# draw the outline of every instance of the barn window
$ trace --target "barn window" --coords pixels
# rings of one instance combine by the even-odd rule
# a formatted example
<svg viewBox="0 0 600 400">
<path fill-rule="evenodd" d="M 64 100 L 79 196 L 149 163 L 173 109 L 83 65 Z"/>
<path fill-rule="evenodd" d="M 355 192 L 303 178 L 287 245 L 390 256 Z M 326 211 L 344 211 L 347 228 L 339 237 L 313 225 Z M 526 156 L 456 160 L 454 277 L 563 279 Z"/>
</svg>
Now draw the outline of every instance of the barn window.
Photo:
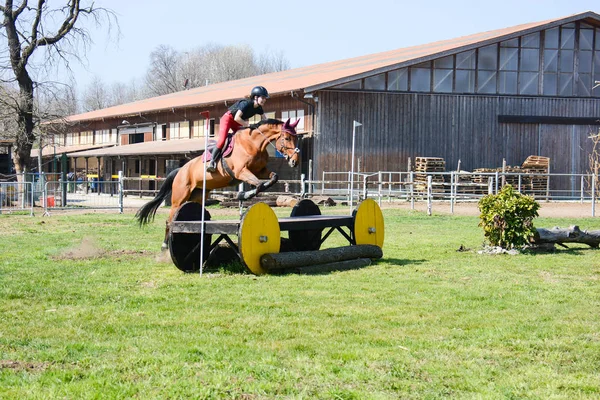
<svg viewBox="0 0 600 400">
<path fill-rule="evenodd" d="M 431 89 L 431 62 L 425 62 L 410 68 L 410 90 L 420 92 L 429 92 Z"/>
<path fill-rule="evenodd" d="M 490 94 L 491 93 L 496 94 L 496 71 L 477 71 L 477 80 L 478 84 L 477 93 L 486 93 Z"/>
<path fill-rule="evenodd" d="M 569 24 L 561 27 L 561 44 L 560 49 L 575 49 L 575 30 L 573 24 Z"/>
<path fill-rule="evenodd" d="M 475 78 L 476 56 L 475 50 L 465 51 L 456 55 L 455 90 L 456 93 L 473 93 L 475 89 Z"/>
<path fill-rule="evenodd" d="M 574 68 L 574 51 L 572 50 L 561 50 L 559 55 L 560 59 L 560 71 L 564 73 L 565 72 L 573 72 Z"/>
<path fill-rule="evenodd" d="M 521 72 L 519 76 L 519 94 L 528 95 L 537 95 L 539 87 L 539 72 Z"/>
<path fill-rule="evenodd" d="M 335 86 L 333 86 L 333 88 L 351 90 L 362 89 L 362 83 L 361 79 L 356 81 L 348 82 L 349 83 L 342 84 Z"/>
<path fill-rule="evenodd" d="M 475 71 L 471 70 L 456 70 L 456 76 L 455 93 L 473 93 L 475 85 Z"/>
<path fill-rule="evenodd" d="M 559 28 L 557 27 L 555 28 L 549 29 L 545 31 L 544 48 L 549 49 L 558 49 L 559 37 Z"/>
<path fill-rule="evenodd" d="M 518 70 L 518 47 L 507 47 L 515 42 L 514 41 L 510 41 L 501 43 L 500 54 L 500 70 L 505 70 L 514 71 Z"/>
<path fill-rule="evenodd" d="M 387 90 L 394 91 L 404 91 L 408 90 L 408 68 L 400 69 L 388 72 L 388 83 Z"/>
<path fill-rule="evenodd" d="M 573 74 L 565 73 L 561 73 L 559 76 L 559 95 L 564 96 L 572 96 L 573 92 Z"/>
<path fill-rule="evenodd" d="M 452 92 L 453 88 L 453 80 L 454 56 L 447 56 L 434 61 L 434 79 L 433 92 L 444 92 L 448 93 Z"/>
<path fill-rule="evenodd" d="M 553 73 L 544 73 L 543 78 L 543 94 L 546 95 L 556 95 L 557 91 L 557 74 Z"/>
<path fill-rule="evenodd" d="M 593 44 L 594 30 L 592 29 L 583 28 L 580 30 L 579 49 L 582 50 L 592 50 L 593 48 Z"/>
<path fill-rule="evenodd" d="M 456 54 L 456 69 L 466 69 L 471 70 L 475 69 L 476 62 L 475 54 L 474 50 L 464 52 Z"/>
<path fill-rule="evenodd" d="M 504 94 L 517 94 L 517 71 L 499 71 L 499 93 Z"/>
<path fill-rule="evenodd" d="M 540 44 L 540 34 L 538 33 L 531 33 L 533 34 L 525 35 L 523 36 L 521 46 L 524 48 L 539 48 Z"/>
<path fill-rule="evenodd" d="M 478 49 L 478 70 L 497 70 L 497 46 L 496 44 L 484 47 Z"/>
<path fill-rule="evenodd" d="M 367 90 L 385 90 L 385 73 L 384 73 L 373 76 L 364 79 L 364 89 Z"/>
</svg>

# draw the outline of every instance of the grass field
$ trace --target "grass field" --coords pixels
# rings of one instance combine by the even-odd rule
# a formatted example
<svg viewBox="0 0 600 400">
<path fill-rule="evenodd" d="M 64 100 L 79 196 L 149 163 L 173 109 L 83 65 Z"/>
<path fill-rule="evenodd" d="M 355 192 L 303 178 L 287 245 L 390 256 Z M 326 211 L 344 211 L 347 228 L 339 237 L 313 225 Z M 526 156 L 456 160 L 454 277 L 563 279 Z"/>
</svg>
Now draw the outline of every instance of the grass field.
<svg viewBox="0 0 600 400">
<path fill-rule="evenodd" d="M 164 216 L 142 231 L 135 225 L 132 215 L 98 214 L 42 217 L 0 216 L 0 398 L 120 399 L 124 398 L 339 399 L 434 399 L 439 398 L 600 399 L 600 251 L 581 246 L 548 254 L 480 255 L 483 236 L 477 217 L 427 215 L 403 210 L 385 209 L 386 237 L 383 260 L 363 269 L 314 275 L 254 276 L 229 268 L 198 275 L 181 273 L 159 251 L 163 234 Z M 600 219 L 536 219 L 536 227 L 579 225 L 583 229 L 600 229 Z M 327 247 L 344 244 L 340 236 L 334 234 Z"/>
</svg>

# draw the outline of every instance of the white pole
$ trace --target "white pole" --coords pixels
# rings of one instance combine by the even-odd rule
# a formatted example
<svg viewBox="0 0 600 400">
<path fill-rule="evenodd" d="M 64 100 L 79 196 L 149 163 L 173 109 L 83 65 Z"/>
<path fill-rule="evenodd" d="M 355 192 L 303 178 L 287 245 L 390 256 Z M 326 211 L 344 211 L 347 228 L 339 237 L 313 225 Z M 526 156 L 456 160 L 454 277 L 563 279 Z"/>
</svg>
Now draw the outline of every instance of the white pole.
<svg viewBox="0 0 600 400">
<path fill-rule="evenodd" d="M 201 277 L 203 274 L 204 244 L 205 218 L 205 214 L 206 186 L 206 166 L 207 168 L 206 158 L 205 158 L 203 175 L 202 198 L 202 214 L 201 218 L 200 255 L 200 266 L 199 271 Z M 210 126 L 209 114 L 206 111 L 206 119 L 204 133 L 204 151 L 203 156 L 206 157 L 207 148 L 208 144 L 208 138 Z M 205 113 L 201 113 L 202 116 Z"/>
<path fill-rule="evenodd" d="M 356 129 L 358 126 L 362 126 L 362 124 L 355 120 L 354 119 L 353 124 L 352 140 L 351 163 L 351 169 L 350 192 L 350 213 L 352 213 L 353 203 L 353 190 L 354 170 L 354 165 L 355 143 L 355 137 Z"/>
</svg>

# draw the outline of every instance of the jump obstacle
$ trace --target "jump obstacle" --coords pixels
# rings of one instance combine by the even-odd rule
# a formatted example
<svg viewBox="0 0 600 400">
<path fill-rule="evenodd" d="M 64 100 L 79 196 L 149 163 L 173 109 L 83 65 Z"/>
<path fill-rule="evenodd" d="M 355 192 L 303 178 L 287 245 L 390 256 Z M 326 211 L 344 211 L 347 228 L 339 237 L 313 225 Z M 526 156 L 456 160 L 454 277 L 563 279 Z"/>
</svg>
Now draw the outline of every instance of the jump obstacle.
<svg viewBox="0 0 600 400">
<path fill-rule="evenodd" d="M 173 218 L 169 235 L 169 246 L 172 259 L 177 268 L 185 272 L 192 272 L 200 270 L 200 246 L 204 246 L 202 263 L 206 261 L 221 242 L 225 241 L 238 255 L 243 264 L 253 273 L 257 275 L 305 267 L 309 268 L 317 266 L 321 270 L 331 269 L 340 264 L 352 260 L 360 260 L 356 266 L 368 265 L 371 259 L 381 258 L 384 238 L 384 222 L 382 213 L 377 203 L 371 199 L 365 199 L 351 215 L 322 215 L 318 206 L 309 199 L 304 199 L 293 208 L 290 217 L 278 219 L 271 207 L 264 203 L 255 203 L 245 212 L 240 220 L 227 220 L 211 221 L 209 212 L 198 203 L 190 202 L 183 204 Z M 320 250 L 321 245 L 334 231 L 338 231 L 349 242 L 349 246 Z M 289 241 L 293 250 L 280 253 L 282 240 L 281 231 L 288 231 Z M 237 244 L 231 239 L 230 235 L 237 235 Z M 202 229 L 202 216 L 204 212 L 204 229 Z M 213 242 L 212 235 L 219 235 Z"/>
</svg>

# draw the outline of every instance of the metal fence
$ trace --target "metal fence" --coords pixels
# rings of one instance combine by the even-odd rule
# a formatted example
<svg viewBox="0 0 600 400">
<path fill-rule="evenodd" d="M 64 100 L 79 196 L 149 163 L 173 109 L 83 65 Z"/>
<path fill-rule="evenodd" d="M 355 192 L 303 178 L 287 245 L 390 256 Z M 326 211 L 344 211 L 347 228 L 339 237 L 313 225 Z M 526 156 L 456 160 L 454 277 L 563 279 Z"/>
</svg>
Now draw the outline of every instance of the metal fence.
<svg viewBox="0 0 600 400">
<path fill-rule="evenodd" d="M 510 184 L 520 193 L 533 196 L 537 201 L 574 201 L 591 204 L 592 215 L 595 215 L 595 204 L 597 200 L 598 178 L 595 174 L 523 173 L 496 172 L 492 173 L 449 172 L 418 173 L 413 172 L 382 171 L 371 173 L 323 172 L 321 181 L 304 181 L 307 193 L 331 196 L 343 199 L 351 204 L 366 198 L 374 198 L 379 202 L 410 201 L 413 206 L 415 201 L 426 201 L 430 204 L 434 201 L 450 201 L 452 211 L 454 203 L 476 201 L 488 194 L 496 194 L 505 184 Z"/>
<path fill-rule="evenodd" d="M 380 202 L 410 202 L 413 207 L 415 202 L 427 201 L 429 210 L 432 203 L 438 201 L 450 202 L 452 211 L 456 202 L 473 202 L 488 194 L 495 194 L 506 184 L 510 184 L 521 193 L 531 195 L 538 201 L 564 201 L 590 203 L 594 216 L 598 184 L 598 176 L 591 174 L 546 174 L 501 172 L 489 173 L 443 172 L 420 174 L 413 172 L 383 171 L 368 173 L 353 173 L 345 172 L 323 172 L 320 180 L 308 180 L 303 174 L 300 180 L 287 180 L 278 182 L 279 191 L 268 191 L 269 195 L 285 195 L 305 197 L 328 196 L 340 201 L 345 201 L 352 205 L 366 198 L 372 198 Z M 101 182 L 97 178 L 86 180 L 63 180 L 59 174 L 34 174 L 25 177 L 26 182 L 0 182 L 0 213 L 25 212 L 34 214 L 34 207 L 43 207 L 45 214 L 55 210 L 92 209 L 113 209 L 123 213 L 125 199 L 129 198 L 130 207 L 137 198 L 136 207 L 156 195 L 164 182 L 164 178 L 124 178 L 120 172 L 117 178 Z M 230 187 L 211 192 L 216 195 L 234 197 L 238 191 L 250 189 L 246 186 Z"/>
<path fill-rule="evenodd" d="M 35 195 L 32 182 L 0 182 L 0 214 L 22 213 L 25 212 L 33 216 L 34 212 L 35 200 L 34 194 Z"/>
</svg>

